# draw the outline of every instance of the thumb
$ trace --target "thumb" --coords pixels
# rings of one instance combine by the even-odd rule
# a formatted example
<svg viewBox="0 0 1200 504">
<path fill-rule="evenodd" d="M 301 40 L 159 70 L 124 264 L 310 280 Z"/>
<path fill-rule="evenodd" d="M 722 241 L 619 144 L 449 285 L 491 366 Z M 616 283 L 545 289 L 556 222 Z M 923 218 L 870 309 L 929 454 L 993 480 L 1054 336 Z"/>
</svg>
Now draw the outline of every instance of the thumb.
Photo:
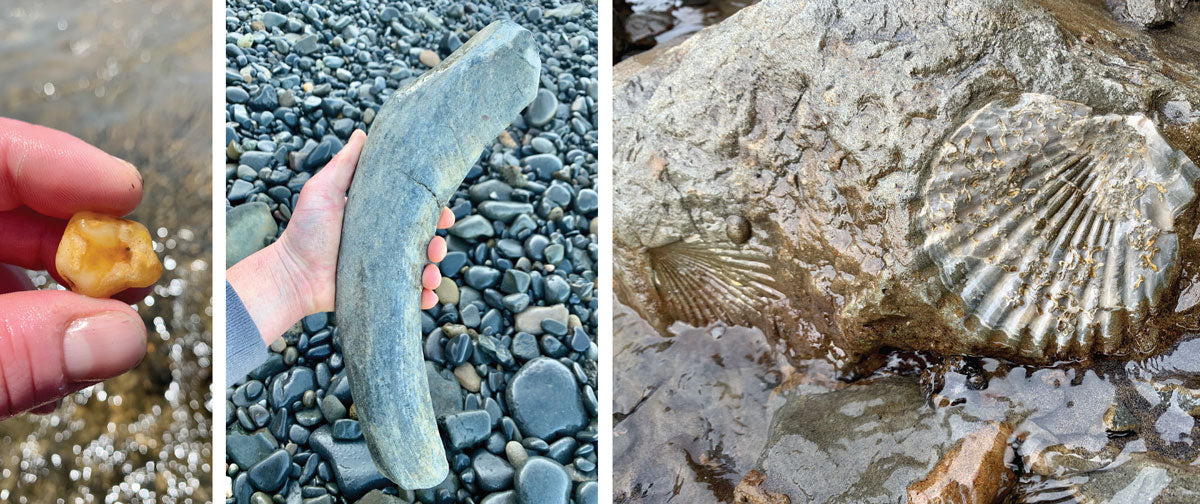
<svg viewBox="0 0 1200 504">
<path fill-rule="evenodd" d="M 97 382 L 124 373 L 140 362 L 146 350 L 146 329 L 136 312 L 122 302 L 106 299 L 97 299 L 62 291 L 27 291 L 0 295 L 0 419 L 44 405 Z"/>
</svg>

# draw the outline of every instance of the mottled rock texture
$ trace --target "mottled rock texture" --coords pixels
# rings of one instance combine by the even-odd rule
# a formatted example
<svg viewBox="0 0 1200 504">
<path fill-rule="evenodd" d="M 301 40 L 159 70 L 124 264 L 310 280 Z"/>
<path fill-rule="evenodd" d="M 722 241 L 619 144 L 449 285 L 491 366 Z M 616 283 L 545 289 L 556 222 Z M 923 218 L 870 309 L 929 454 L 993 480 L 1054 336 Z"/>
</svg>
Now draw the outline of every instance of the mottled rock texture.
<svg viewBox="0 0 1200 504">
<path fill-rule="evenodd" d="M 918 222 L 933 164 L 946 139 L 988 104 L 1033 92 L 1088 107 L 1095 116 L 1143 114 L 1170 146 L 1195 161 L 1200 155 L 1200 7 L 1180 9 L 1171 25 L 1153 31 L 1117 20 L 1104 3 L 1064 1 L 991 1 L 903 3 L 891 1 L 797 2 L 766 0 L 672 47 L 661 48 L 626 61 L 614 69 L 614 244 L 616 288 L 619 298 L 662 328 L 676 320 L 702 325 L 715 321 L 756 326 L 788 342 L 796 357 L 818 356 L 849 364 L 884 347 L 1007 357 L 1036 364 L 1054 357 L 966 337 L 967 305 L 939 279 L 938 266 L 923 249 L 924 235 Z M 1179 241 L 1179 275 L 1164 288 L 1159 308 L 1117 345 L 1069 355 L 1081 359 L 1097 351 L 1114 355 L 1142 355 L 1162 351 L 1200 311 L 1195 304 L 1176 301 L 1200 278 L 1196 201 L 1190 202 L 1173 222 Z"/>
<path fill-rule="evenodd" d="M 513 22 L 495 22 L 475 35 L 445 61 L 390 97 L 372 126 L 349 191 L 338 264 L 336 305 L 343 349 L 358 417 L 375 463 L 383 474 L 404 488 L 430 488 L 445 480 L 448 466 L 435 421 L 422 354 L 420 306 L 420 273 L 439 212 L 486 146 L 528 105 L 537 91 L 541 62 L 531 33 Z"/>
</svg>

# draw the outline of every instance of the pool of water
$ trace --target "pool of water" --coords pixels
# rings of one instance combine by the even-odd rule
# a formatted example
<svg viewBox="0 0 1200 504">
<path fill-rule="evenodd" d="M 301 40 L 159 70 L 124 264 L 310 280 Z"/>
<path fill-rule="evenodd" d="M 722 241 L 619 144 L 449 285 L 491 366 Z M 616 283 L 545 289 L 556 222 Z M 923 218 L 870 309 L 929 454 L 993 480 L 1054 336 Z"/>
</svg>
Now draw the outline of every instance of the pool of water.
<svg viewBox="0 0 1200 504">
<path fill-rule="evenodd" d="M 47 416 L 24 415 L 0 422 L 0 502 L 143 502 L 190 503 L 211 502 L 211 157 L 211 6 L 210 2 L 163 0 L 77 2 L 69 0 L 22 2 L 0 0 L 0 114 L 64 130 L 138 166 L 144 178 L 145 198 L 131 218 L 148 226 L 165 271 L 152 293 L 136 306 L 148 329 L 147 358 L 131 372 L 68 397 L 59 411 Z M 56 288 L 43 273 L 34 280 L 45 288 Z"/>
</svg>

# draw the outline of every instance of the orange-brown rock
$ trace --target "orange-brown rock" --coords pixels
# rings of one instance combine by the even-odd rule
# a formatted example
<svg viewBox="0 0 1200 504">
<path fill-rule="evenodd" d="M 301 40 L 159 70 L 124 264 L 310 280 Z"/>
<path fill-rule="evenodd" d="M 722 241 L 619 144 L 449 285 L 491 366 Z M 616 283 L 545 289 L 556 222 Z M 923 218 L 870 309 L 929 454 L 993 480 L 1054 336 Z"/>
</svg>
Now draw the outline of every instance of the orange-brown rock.
<svg viewBox="0 0 1200 504">
<path fill-rule="evenodd" d="M 162 267 L 154 251 L 151 237 L 146 227 L 137 222 L 92 212 L 79 212 L 71 218 L 64 232 L 56 254 L 56 269 L 66 285 L 72 291 L 92 297 L 101 298 L 111 296 L 129 288 L 146 287 L 155 283 L 161 275 Z"/>
<path fill-rule="evenodd" d="M 1002 502 L 1016 481 L 1016 476 L 1007 465 L 1008 441 L 1013 429 L 1006 423 L 991 422 L 987 427 L 967 435 L 944 456 L 926 477 L 910 485 L 907 491 L 910 504 L 943 503 L 966 504 L 985 504 Z"/>
<path fill-rule="evenodd" d="M 791 502 L 789 497 L 783 494 L 770 492 L 763 489 L 760 485 L 765 481 L 766 475 L 757 470 L 750 470 L 742 479 L 734 490 L 734 502 L 737 504 L 790 504 Z"/>
</svg>

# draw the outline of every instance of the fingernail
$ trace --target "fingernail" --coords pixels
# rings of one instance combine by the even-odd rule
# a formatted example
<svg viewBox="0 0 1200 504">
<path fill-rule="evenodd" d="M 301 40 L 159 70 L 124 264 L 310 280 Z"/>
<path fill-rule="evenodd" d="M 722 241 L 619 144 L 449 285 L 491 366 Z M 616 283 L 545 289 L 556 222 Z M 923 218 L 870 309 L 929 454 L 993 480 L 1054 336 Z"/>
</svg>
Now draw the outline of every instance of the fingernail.
<svg viewBox="0 0 1200 504">
<path fill-rule="evenodd" d="M 140 319 L 124 312 L 110 311 L 79 318 L 71 322 L 63 336 L 64 367 L 67 377 L 72 381 L 101 380 L 123 373 L 139 363 L 145 353 L 146 341 L 145 328 Z"/>
<path fill-rule="evenodd" d="M 141 183 L 143 180 L 139 170 L 131 163 L 123 159 L 119 158 L 115 158 L 128 168 Z"/>
</svg>

